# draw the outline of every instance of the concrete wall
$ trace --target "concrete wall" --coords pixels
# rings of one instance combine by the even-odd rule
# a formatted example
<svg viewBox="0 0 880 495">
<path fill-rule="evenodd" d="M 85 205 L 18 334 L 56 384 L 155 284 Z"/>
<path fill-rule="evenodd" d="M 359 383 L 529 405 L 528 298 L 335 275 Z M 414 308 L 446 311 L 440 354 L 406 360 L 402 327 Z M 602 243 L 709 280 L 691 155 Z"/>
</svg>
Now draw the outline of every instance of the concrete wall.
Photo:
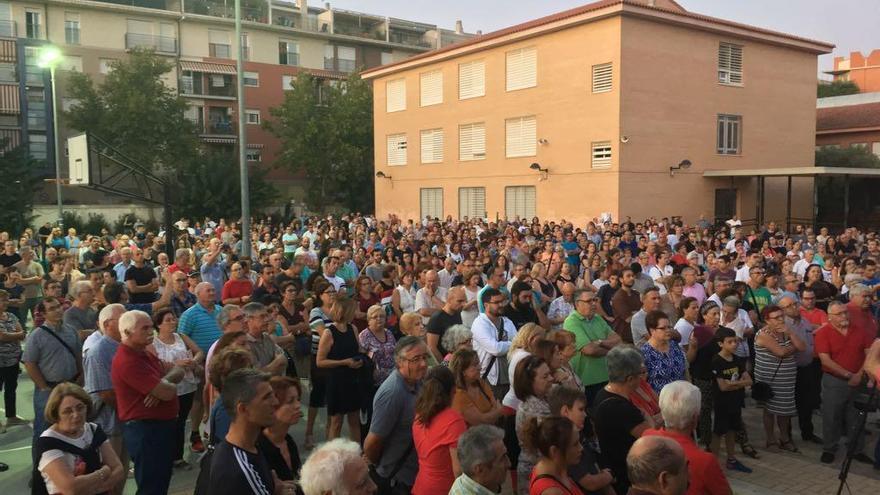
<svg viewBox="0 0 880 495">
<path fill-rule="evenodd" d="M 163 209 L 160 207 L 151 207 L 140 204 L 108 205 L 102 204 L 80 204 L 78 205 L 64 205 L 64 212 L 74 212 L 85 220 L 87 220 L 90 213 L 97 214 L 103 214 L 111 226 L 122 216 L 128 214 L 134 214 L 141 218 L 153 218 L 161 223 L 163 218 Z M 39 204 L 34 206 L 33 213 L 35 218 L 32 222 L 33 225 L 42 225 L 46 222 L 56 223 L 57 217 L 57 206 L 49 204 Z"/>
</svg>

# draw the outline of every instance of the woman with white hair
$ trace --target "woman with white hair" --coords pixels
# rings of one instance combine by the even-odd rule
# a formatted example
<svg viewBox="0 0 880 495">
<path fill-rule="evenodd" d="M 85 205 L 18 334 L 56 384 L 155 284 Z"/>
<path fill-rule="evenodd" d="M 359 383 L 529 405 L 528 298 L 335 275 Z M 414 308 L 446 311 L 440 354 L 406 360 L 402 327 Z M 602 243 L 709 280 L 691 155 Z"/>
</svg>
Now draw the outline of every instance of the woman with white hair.
<svg viewBox="0 0 880 495">
<path fill-rule="evenodd" d="M 357 443 L 344 439 L 338 438 L 320 445 L 312 452 L 303 465 L 300 474 L 299 484 L 305 495 L 356 495 L 376 493 L 377 488 L 370 477 L 368 467 L 361 454 L 361 450 Z"/>
<path fill-rule="evenodd" d="M 441 340 L 444 348 L 448 351 L 441 364 L 448 367 L 454 353 L 461 349 L 472 349 L 472 333 L 468 327 L 462 324 L 456 324 L 447 329 Z"/>
</svg>

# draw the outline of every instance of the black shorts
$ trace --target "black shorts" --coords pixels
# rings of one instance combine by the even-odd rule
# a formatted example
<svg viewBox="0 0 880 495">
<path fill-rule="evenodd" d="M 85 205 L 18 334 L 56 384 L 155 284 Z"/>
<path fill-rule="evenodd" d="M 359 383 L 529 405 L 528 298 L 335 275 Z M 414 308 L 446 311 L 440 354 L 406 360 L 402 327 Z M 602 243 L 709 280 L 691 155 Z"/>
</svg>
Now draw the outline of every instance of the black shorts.
<svg viewBox="0 0 880 495">
<path fill-rule="evenodd" d="M 735 432 L 742 429 L 742 409 L 737 405 L 732 407 L 715 407 L 714 416 L 713 433 L 720 436 L 724 435 L 729 432 Z"/>
</svg>

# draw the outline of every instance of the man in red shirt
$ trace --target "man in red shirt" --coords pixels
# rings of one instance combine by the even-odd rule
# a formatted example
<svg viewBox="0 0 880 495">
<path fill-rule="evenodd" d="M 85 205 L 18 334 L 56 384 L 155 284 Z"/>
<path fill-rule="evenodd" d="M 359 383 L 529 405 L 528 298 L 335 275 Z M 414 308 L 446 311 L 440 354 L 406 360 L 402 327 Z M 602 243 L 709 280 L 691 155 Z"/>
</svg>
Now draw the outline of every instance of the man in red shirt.
<svg viewBox="0 0 880 495">
<path fill-rule="evenodd" d="M 670 383 L 663 388 L 659 396 L 659 404 L 665 425 L 664 429 L 647 429 L 642 436 L 662 436 L 676 441 L 683 449 L 688 463 L 689 479 L 690 483 L 686 495 L 730 495 L 732 491 L 716 457 L 711 453 L 703 450 L 693 441 L 693 432 L 699 421 L 701 405 L 701 391 L 690 382 L 680 380 Z"/>
<path fill-rule="evenodd" d="M 860 326 L 867 334 L 873 338 L 877 336 L 878 327 L 877 322 L 871 312 L 871 298 L 872 292 L 870 288 L 862 284 L 856 284 L 849 290 L 849 302 L 847 306 L 849 314 L 850 327 L 855 326 Z"/>
<path fill-rule="evenodd" d="M 127 312 L 120 317 L 119 324 L 122 341 L 112 361 L 111 378 L 116 396 L 117 414 L 123 425 L 123 436 L 126 447 L 134 464 L 135 478 L 139 494 L 164 494 L 168 491 L 172 470 L 174 434 L 179 407 L 176 384 L 183 378 L 184 370 L 176 366 L 166 373 L 163 366 L 156 356 L 145 351 L 153 339 L 153 326 L 151 318 L 144 312 L 135 310 Z"/>
<path fill-rule="evenodd" d="M 828 321 L 827 313 L 821 309 L 816 307 L 815 306 L 816 299 L 815 294 L 812 290 L 805 288 L 805 289 L 801 291 L 800 303 L 801 301 L 800 311 L 802 318 L 814 325 L 814 327 L 819 327 L 827 323 Z"/>
<path fill-rule="evenodd" d="M 822 381 L 823 451 L 821 461 L 828 464 L 833 463 L 840 438 L 845 427 L 848 442 L 852 442 L 855 435 L 857 412 L 852 401 L 853 389 L 861 384 L 864 373 L 863 367 L 867 351 L 875 337 L 867 333 L 861 326 L 850 325 L 848 308 L 843 304 L 835 301 L 830 303 L 828 309 L 829 322 L 815 332 L 815 351 L 821 362 L 824 373 Z M 873 463 L 873 460 L 863 453 L 864 441 L 863 435 L 858 435 L 854 459 L 860 462 Z"/>
<path fill-rule="evenodd" d="M 175 262 L 169 266 L 167 270 L 171 273 L 178 271 L 182 271 L 183 273 L 188 274 L 192 271 L 192 267 L 190 264 L 190 254 L 188 249 L 184 248 L 180 248 L 175 251 Z"/>
</svg>

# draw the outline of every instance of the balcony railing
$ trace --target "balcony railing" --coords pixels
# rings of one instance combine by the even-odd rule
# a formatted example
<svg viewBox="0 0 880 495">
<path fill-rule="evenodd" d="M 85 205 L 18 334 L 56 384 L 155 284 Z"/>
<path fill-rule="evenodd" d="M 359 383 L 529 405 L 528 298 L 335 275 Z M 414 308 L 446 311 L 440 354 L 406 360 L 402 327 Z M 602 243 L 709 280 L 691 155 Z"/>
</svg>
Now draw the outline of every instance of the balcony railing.
<svg viewBox="0 0 880 495">
<path fill-rule="evenodd" d="M 295 66 L 299 66 L 299 54 L 292 52 L 279 52 L 279 65 Z"/>
<path fill-rule="evenodd" d="M 389 40 L 390 42 L 419 47 L 428 48 L 434 48 L 434 42 L 426 40 L 422 37 L 413 33 L 398 31 L 391 31 L 389 35 Z"/>
<path fill-rule="evenodd" d="M 233 0 L 229 0 L 225 2 L 221 0 L 187 0 L 184 5 L 185 12 L 189 13 L 213 16 L 227 18 L 234 18 L 235 14 L 234 4 Z M 241 10 L 242 20 L 263 23 L 267 23 L 267 5 L 264 3 L 257 6 L 242 5 Z"/>
<path fill-rule="evenodd" d="M 236 133 L 235 127 L 232 121 L 216 120 L 218 121 L 209 121 L 205 126 L 203 134 L 214 135 L 235 135 Z"/>
<path fill-rule="evenodd" d="M 177 53 L 177 39 L 172 37 L 133 33 L 126 33 L 126 49 L 139 48 L 153 49 L 157 52 L 168 53 Z"/>
<path fill-rule="evenodd" d="M 17 37 L 17 25 L 15 21 L 11 20 L 0 20 L 0 37 L 7 37 L 12 38 Z"/>
<path fill-rule="evenodd" d="M 329 70 L 343 72 L 352 72 L 356 70 L 356 61 L 354 60 L 341 59 L 332 57 L 324 57 L 324 69 Z"/>
<path fill-rule="evenodd" d="M 318 32 L 318 20 L 314 18 L 306 18 L 297 15 L 284 12 L 274 12 L 273 17 L 272 24 L 278 26 L 287 27 L 315 32 Z"/>
<path fill-rule="evenodd" d="M 334 22 L 334 33 L 369 39 L 384 41 L 386 38 L 386 33 L 384 29 L 381 25 L 376 24 L 365 26 L 343 22 Z"/>
<path fill-rule="evenodd" d="M 193 75 L 184 75 L 181 77 L 180 90 L 181 95 L 189 96 L 208 97 L 235 98 L 236 94 L 236 88 L 234 78 L 229 75 L 193 73 Z M 222 78 L 222 85 L 217 85 L 214 78 Z"/>
</svg>

